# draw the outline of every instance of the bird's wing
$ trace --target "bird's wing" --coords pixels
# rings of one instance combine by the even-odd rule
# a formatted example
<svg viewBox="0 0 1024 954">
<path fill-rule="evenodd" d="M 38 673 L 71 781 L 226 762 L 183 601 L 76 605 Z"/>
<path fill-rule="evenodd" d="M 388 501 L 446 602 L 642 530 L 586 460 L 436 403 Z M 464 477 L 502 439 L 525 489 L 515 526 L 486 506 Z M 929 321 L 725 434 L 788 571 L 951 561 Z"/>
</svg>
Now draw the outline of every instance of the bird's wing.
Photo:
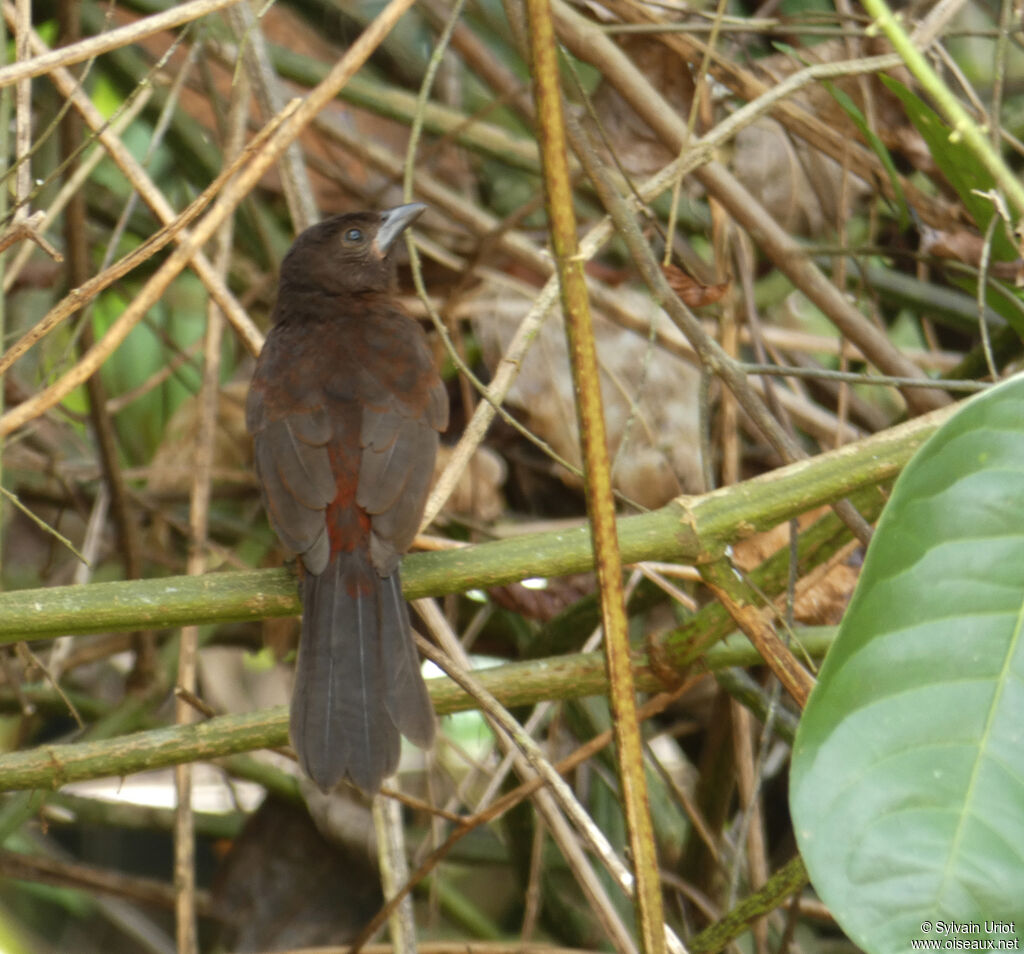
<svg viewBox="0 0 1024 954">
<path fill-rule="evenodd" d="M 416 334 L 406 337 L 390 365 L 416 380 L 405 380 L 406 388 L 368 387 L 364 393 L 373 393 L 363 404 L 360 443 L 362 447 L 356 502 L 371 515 L 371 559 L 382 576 L 391 573 L 417 533 L 431 482 L 440 432 L 448 426 L 448 399 L 443 383 L 438 379 L 425 338 L 417 327 Z"/>
<path fill-rule="evenodd" d="M 300 555 L 307 571 L 321 574 L 329 559 L 329 543 L 325 521 L 325 509 L 336 496 L 336 481 L 327 447 L 334 427 L 324 405 L 308 407 L 283 415 L 270 415 L 266 405 L 267 376 L 257 373 L 249 393 L 246 410 L 247 425 L 254 438 L 255 464 L 265 508 L 272 527 L 287 548 Z"/>
</svg>

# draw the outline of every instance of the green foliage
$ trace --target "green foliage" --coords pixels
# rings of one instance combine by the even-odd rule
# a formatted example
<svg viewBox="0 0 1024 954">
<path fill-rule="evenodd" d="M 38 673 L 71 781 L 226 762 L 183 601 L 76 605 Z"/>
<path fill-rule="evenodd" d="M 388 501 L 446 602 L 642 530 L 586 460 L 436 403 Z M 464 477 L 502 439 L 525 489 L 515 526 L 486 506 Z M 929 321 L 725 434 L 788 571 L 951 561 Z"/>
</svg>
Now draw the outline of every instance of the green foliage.
<svg viewBox="0 0 1024 954">
<path fill-rule="evenodd" d="M 927 442 L 898 481 L 868 553 L 857 589 L 800 723 L 793 755 L 790 796 L 795 832 L 814 885 L 849 937 L 871 954 L 906 950 L 926 921 L 984 925 L 986 921 L 1016 922 L 1017 937 L 1024 936 L 1021 900 L 1024 895 L 1024 750 L 1022 746 L 1024 654 L 1024 510 L 1024 378 L 1016 378 L 971 401 Z"/>
<path fill-rule="evenodd" d="M 992 227 L 991 248 L 992 261 L 1012 261 L 1018 258 L 1017 248 L 1004 222 L 991 223 L 998 210 L 992 198 L 985 194 L 994 190 L 995 180 L 991 173 L 962 139 L 954 135 L 942 118 L 907 87 L 891 77 L 882 76 L 881 80 L 902 102 L 909 118 L 924 139 L 936 164 L 955 191 L 981 233 L 986 234 Z M 1024 308 L 1020 296 L 1009 289 L 993 287 L 985 289 L 985 303 L 1004 318 L 1024 338 Z M 974 281 L 953 276 L 953 283 L 976 295 Z"/>
<path fill-rule="evenodd" d="M 200 339 L 205 325 L 205 295 L 198 279 L 190 273 L 182 273 L 148 323 L 142 323 L 134 329 L 102 368 L 103 380 L 111 396 L 121 395 L 146 383 L 149 378 L 163 369 L 176 353 Z M 199 390 L 199 371 L 197 366 L 186 363 L 161 384 L 128 405 L 116 418 L 126 456 L 134 463 L 148 462 L 163 434 L 166 422 L 184 399 Z M 122 312 L 127 303 L 118 292 L 111 291 L 98 298 L 94 314 L 95 333 L 99 338 Z"/>
<path fill-rule="evenodd" d="M 970 214 L 979 230 L 984 233 L 996 209 L 992 199 L 981 194 L 993 189 L 995 182 L 994 177 L 961 138 L 955 135 L 943 119 L 918 96 L 897 80 L 887 76 L 880 76 L 881 81 L 901 100 L 909 118 L 928 146 L 931 156 Z M 993 236 L 993 260 L 1011 260 L 1017 257 L 1016 249 L 1004 230 L 997 226 Z"/>
</svg>

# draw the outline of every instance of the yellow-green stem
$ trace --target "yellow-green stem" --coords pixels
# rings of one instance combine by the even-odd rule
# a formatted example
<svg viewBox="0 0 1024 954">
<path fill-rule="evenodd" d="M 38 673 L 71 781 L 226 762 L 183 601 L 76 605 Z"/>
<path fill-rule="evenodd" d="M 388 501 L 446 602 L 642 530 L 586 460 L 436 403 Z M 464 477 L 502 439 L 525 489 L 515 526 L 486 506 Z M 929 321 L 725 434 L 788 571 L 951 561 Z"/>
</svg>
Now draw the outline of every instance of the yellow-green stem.
<svg viewBox="0 0 1024 954">
<path fill-rule="evenodd" d="M 577 412 L 585 466 L 586 495 L 600 592 L 608 678 L 622 795 L 636 877 L 635 901 L 641 948 L 646 954 L 662 954 L 666 948 L 659 871 L 649 810 L 640 728 L 637 717 L 634 680 L 630 661 L 620 559 L 597 359 L 583 269 L 578 252 L 553 20 L 548 0 L 527 0 L 534 84 L 550 232 L 558 272 L 577 399 Z"/>
<path fill-rule="evenodd" d="M 1024 186 L 1007 166 L 982 129 L 975 123 L 956 96 L 951 92 L 904 29 L 899 19 L 890 9 L 884 0 L 864 0 L 863 5 L 903 59 L 906 66 L 933 100 L 951 127 L 953 136 L 961 137 L 994 177 L 997 184 L 1004 192 L 1019 216 L 1024 216 Z"/>
</svg>

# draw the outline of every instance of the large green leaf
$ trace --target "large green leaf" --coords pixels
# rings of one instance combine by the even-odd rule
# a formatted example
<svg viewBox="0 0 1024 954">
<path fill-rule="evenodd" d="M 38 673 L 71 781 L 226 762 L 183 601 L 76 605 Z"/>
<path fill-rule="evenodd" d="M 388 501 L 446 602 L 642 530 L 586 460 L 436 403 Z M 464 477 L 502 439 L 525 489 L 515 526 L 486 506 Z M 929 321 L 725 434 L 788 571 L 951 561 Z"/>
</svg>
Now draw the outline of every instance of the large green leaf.
<svg viewBox="0 0 1024 954">
<path fill-rule="evenodd" d="M 802 718 L 795 743 L 791 776 L 791 806 L 798 842 L 814 886 L 852 940 L 871 953 L 912 951 L 914 939 L 947 941 L 954 926 L 981 932 L 967 936 L 1024 939 L 1024 557 L 1024 378 L 1018 377 L 972 400 L 925 444 L 897 482 L 868 553 L 859 584 Z"/>
</svg>

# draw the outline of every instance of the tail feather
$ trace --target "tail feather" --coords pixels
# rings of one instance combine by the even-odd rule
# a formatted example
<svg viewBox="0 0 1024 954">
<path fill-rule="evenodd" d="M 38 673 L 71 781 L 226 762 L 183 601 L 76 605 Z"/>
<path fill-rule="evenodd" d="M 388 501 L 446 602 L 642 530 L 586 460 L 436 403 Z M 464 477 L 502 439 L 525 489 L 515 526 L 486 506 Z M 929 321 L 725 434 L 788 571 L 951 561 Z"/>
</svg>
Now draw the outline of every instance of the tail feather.
<svg viewBox="0 0 1024 954">
<path fill-rule="evenodd" d="M 403 735 L 419 747 L 426 748 L 433 743 L 436 724 L 433 708 L 422 677 L 419 658 L 413 639 L 407 604 L 402 595 L 399 572 L 397 568 L 391 575 L 381 580 L 381 635 L 382 659 L 385 669 L 385 686 L 384 703 L 391 719 Z"/>
<path fill-rule="evenodd" d="M 384 579 L 378 575 L 364 551 L 335 553 L 322 574 L 304 576 L 302 632 L 291 711 L 291 736 L 303 769 L 324 792 L 345 778 L 366 792 L 375 792 L 398 767 L 401 732 L 418 744 L 428 744 L 433 736 L 433 713 L 419 671 L 406 608 L 396 573 Z"/>
</svg>

